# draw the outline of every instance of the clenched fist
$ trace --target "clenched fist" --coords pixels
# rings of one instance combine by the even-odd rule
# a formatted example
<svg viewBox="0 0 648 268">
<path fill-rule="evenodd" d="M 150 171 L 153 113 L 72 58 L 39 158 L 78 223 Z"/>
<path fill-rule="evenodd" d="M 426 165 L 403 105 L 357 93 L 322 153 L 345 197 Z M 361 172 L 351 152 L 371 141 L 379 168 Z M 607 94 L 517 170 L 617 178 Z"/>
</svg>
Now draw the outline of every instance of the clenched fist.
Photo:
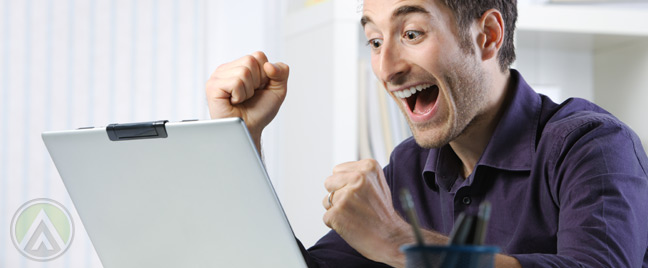
<svg viewBox="0 0 648 268">
<path fill-rule="evenodd" d="M 206 93 L 211 119 L 234 117 L 239 117 L 244 120 L 257 147 L 260 151 L 260 141 L 262 131 L 272 120 L 276 115 L 286 95 L 289 66 L 283 63 L 270 63 L 263 52 L 256 52 L 222 65 L 215 70 L 206 84 Z"/>
<path fill-rule="evenodd" d="M 391 192 L 380 165 L 374 160 L 363 160 L 341 164 L 335 167 L 331 176 L 326 179 L 325 186 L 330 195 L 323 200 L 323 204 L 327 211 L 324 216 L 324 223 L 334 230 L 351 246 L 364 256 L 375 261 L 382 262 L 398 267 L 404 263 L 404 257 L 399 250 L 400 245 L 413 241 L 410 226 L 398 215 L 393 206 Z"/>
</svg>

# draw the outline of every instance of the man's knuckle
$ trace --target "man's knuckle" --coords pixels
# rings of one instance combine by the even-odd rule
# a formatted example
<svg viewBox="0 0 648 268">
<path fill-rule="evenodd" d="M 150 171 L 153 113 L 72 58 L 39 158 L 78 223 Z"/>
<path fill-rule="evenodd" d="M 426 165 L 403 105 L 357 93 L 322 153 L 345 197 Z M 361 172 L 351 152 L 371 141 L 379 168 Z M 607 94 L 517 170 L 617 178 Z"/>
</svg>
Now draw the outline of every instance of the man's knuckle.
<svg viewBox="0 0 648 268">
<path fill-rule="evenodd" d="M 327 226 L 331 228 L 332 228 L 332 216 L 330 211 L 329 211 L 325 213 L 324 212 L 323 221 L 325 224 Z"/>
<path fill-rule="evenodd" d="M 215 70 L 212 74 L 212 76 L 216 76 L 219 72 L 226 68 L 227 65 L 228 67 L 228 64 L 220 64 Z"/>
<path fill-rule="evenodd" d="M 356 170 L 349 172 L 349 173 L 353 181 L 356 182 L 360 181 L 365 177 L 364 172 Z"/>
<path fill-rule="evenodd" d="M 335 179 L 331 176 L 329 176 L 329 177 L 325 179 L 324 184 L 325 189 L 331 189 L 332 183 L 333 183 L 332 180 Z"/>
<path fill-rule="evenodd" d="M 338 196 L 335 200 L 335 205 L 339 210 L 344 211 L 349 210 L 350 203 L 349 200 L 349 196 L 353 194 L 353 191 L 348 191 L 346 194 Z"/>
<path fill-rule="evenodd" d="M 368 160 L 372 167 L 375 168 L 380 166 L 377 160 L 373 159 L 370 159 Z"/>
<path fill-rule="evenodd" d="M 341 165 L 336 165 L 333 169 L 333 173 L 336 174 L 334 173 L 338 173 L 342 172 L 343 169 Z"/>
<path fill-rule="evenodd" d="M 267 57 L 264 52 L 260 51 L 255 51 L 257 52 L 252 53 L 252 55 L 254 58 L 262 61 L 267 60 Z"/>
<path fill-rule="evenodd" d="M 361 188 L 366 184 L 367 180 L 366 174 L 363 172 L 358 171 L 354 171 L 349 174 L 351 174 L 350 181 L 349 186 L 350 184 L 351 189 L 357 189 Z"/>
<path fill-rule="evenodd" d="M 258 63 L 255 57 L 251 55 L 246 55 L 241 59 L 243 64 L 246 66 L 252 66 Z"/>
<path fill-rule="evenodd" d="M 221 79 L 211 79 L 206 82 L 205 90 L 207 99 L 210 99 L 216 96 L 217 96 L 221 95 L 223 91 L 226 91 L 226 89 L 230 83 L 229 81 L 225 81 Z"/>
<path fill-rule="evenodd" d="M 241 88 L 245 86 L 244 80 L 239 78 L 240 79 L 235 79 L 233 82 L 232 88 L 237 89 Z"/>
<path fill-rule="evenodd" d="M 243 79 L 247 80 L 251 79 L 252 75 L 252 74 L 249 68 L 245 67 L 240 67 L 238 71 L 238 76 Z"/>
<path fill-rule="evenodd" d="M 377 163 L 374 159 L 363 159 L 365 160 L 361 160 L 361 165 L 360 165 L 362 170 L 369 171 L 374 170 L 378 164 Z"/>
</svg>

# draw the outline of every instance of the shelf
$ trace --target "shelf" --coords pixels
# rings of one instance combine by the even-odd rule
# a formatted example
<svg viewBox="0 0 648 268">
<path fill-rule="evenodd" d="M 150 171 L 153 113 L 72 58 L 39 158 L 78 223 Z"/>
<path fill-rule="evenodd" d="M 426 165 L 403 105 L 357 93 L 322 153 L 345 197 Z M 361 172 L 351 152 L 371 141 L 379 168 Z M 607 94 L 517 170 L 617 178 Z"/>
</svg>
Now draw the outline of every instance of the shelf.
<svg viewBox="0 0 648 268">
<path fill-rule="evenodd" d="M 620 35 L 598 34 L 572 33 L 561 32 L 541 31 L 519 30 L 516 34 L 516 47 L 521 48 L 554 49 L 573 51 L 584 51 L 595 52 L 626 45 L 627 44 L 648 40 L 648 36 L 634 36 Z"/>
<path fill-rule="evenodd" d="M 648 36 L 648 4 L 633 3 L 635 4 L 596 4 L 592 5 L 562 4 L 527 4 L 518 6 L 518 30 L 525 31 L 540 31 L 574 33 L 601 35 Z"/>
</svg>

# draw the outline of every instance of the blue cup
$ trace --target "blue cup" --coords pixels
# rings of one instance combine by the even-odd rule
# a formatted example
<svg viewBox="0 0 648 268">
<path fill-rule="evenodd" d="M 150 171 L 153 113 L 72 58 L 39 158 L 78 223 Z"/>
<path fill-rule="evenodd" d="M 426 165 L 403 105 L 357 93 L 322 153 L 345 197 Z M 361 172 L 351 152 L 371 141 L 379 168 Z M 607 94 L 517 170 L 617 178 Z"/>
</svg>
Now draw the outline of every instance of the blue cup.
<svg viewBox="0 0 648 268">
<path fill-rule="evenodd" d="M 494 268 L 494 256 L 499 252 L 499 248 L 494 246 L 476 246 L 468 245 L 438 246 L 428 245 L 424 246 L 412 245 L 406 245 L 401 247 L 401 251 L 405 253 L 406 257 L 406 267 L 409 268 Z"/>
</svg>

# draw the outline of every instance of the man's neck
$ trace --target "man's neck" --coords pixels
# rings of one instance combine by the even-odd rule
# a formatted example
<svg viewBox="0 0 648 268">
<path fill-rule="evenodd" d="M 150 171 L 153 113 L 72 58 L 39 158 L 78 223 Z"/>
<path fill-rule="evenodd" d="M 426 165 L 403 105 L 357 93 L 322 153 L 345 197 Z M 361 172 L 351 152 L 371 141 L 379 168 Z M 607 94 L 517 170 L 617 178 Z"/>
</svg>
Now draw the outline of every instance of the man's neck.
<svg viewBox="0 0 648 268">
<path fill-rule="evenodd" d="M 487 100 L 489 104 L 484 112 L 476 117 L 466 128 L 462 134 L 454 140 L 450 142 L 450 145 L 462 163 L 462 174 L 466 179 L 472 173 L 481 156 L 484 152 L 506 107 L 508 92 L 511 92 L 509 83 L 510 79 L 510 70 L 505 73 L 499 72 L 493 75 L 489 86 L 490 98 Z"/>
</svg>

